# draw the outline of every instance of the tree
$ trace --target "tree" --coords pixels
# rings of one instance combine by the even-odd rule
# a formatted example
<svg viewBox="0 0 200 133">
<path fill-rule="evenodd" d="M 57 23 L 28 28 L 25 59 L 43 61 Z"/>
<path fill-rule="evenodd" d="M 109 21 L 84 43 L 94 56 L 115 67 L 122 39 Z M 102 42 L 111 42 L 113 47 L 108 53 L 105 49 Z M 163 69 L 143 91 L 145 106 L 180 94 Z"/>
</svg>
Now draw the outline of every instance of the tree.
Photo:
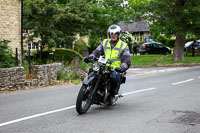
<svg viewBox="0 0 200 133">
<path fill-rule="evenodd" d="M 32 30 L 34 33 L 29 36 L 29 40 L 33 40 L 33 38 L 37 37 L 41 38 L 40 47 L 41 53 L 45 46 L 49 47 L 54 47 L 52 46 L 60 47 L 60 46 L 68 48 L 72 48 L 72 43 L 75 39 L 75 36 L 78 32 L 81 35 L 89 35 L 90 40 L 89 42 L 92 48 L 96 47 L 102 39 L 106 37 L 106 33 L 108 28 L 111 24 L 117 24 L 119 21 L 127 19 L 130 13 L 127 5 L 123 4 L 125 0 L 100 0 L 102 1 L 94 0 L 25 0 L 24 4 L 25 8 L 24 18 L 25 28 Z"/>
<path fill-rule="evenodd" d="M 88 10 L 91 15 L 89 17 L 91 21 L 88 23 L 86 23 L 86 28 L 89 29 L 89 36 L 90 40 L 89 41 L 89 45 L 91 46 L 91 50 L 90 51 L 94 49 L 98 44 L 99 46 L 100 41 L 104 41 L 101 39 L 107 38 L 107 30 L 109 26 L 113 24 L 117 24 L 119 21 L 132 19 L 134 19 L 130 17 L 131 14 L 129 8 L 127 4 L 124 4 L 124 0 L 102 0 L 98 2 L 95 2 L 91 5 L 90 6 Z"/>
<path fill-rule="evenodd" d="M 53 18 L 53 16 L 55 12 L 54 4 L 53 0 L 47 1 L 40 0 L 36 1 L 37 0 L 30 1 L 28 0 L 24 2 L 24 24 L 25 29 L 27 29 L 33 31 L 33 34 L 30 34 L 28 37 L 28 41 L 33 41 L 34 38 L 40 38 L 40 42 L 39 40 L 40 46 L 40 53 L 42 53 L 42 52 L 46 45 L 47 45 L 50 47 L 55 45 L 55 41 L 52 39 L 55 34 Z"/>
<path fill-rule="evenodd" d="M 191 34 L 196 35 L 200 33 L 196 30 L 200 28 L 200 17 L 199 19 L 198 15 L 200 12 L 200 1 L 190 0 L 140 0 L 142 1 L 134 0 L 130 0 L 130 4 L 133 9 L 143 18 L 147 20 L 151 23 L 151 32 L 158 33 L 163 32 L 168 36 L 176 36 L 176 40 L 173 55 L 173 61 L 183 61 L 184 59 L 184 47 L 186 36 L 186 35 Z"/>
<path fill-rule="evenodd" d="M 63 47 L 70 48 L 72 47 L 72 43 L 75 39 L 75 34 L 80 31 L 84 24 L 87 20 L 84 17 L 86 16 L 87 12 L 86 8 L 83 3 L 87 1 L 85 0 L 80 1 L 66 0 L 26 0 L 24 3 L 24 24 L 25 29 L 28 29 L 34 32 L 28 36 L 28 41 L 33 41 L 34 38 L 40 38 L 40 55 L 45 47 L 51 48 L 52 47 L 58 47 L 62 46 Z"/>
</svg>

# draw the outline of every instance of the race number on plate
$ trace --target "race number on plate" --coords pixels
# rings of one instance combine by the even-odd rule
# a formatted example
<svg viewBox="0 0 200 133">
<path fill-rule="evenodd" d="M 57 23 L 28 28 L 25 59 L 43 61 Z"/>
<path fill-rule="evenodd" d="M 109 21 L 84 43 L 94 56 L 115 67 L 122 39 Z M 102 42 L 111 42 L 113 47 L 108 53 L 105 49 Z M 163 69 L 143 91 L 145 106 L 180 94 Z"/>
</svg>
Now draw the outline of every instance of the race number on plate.
<svg viewBox="0 0 200 133">
<path fill-rule="evenodd" d="M 106 64 L 106 63 L 108 59 L 107 58 L 103 58 L 103 56 L 100 56 L 99 60 L 98 61 L 104 64 Z"/>
</svg>

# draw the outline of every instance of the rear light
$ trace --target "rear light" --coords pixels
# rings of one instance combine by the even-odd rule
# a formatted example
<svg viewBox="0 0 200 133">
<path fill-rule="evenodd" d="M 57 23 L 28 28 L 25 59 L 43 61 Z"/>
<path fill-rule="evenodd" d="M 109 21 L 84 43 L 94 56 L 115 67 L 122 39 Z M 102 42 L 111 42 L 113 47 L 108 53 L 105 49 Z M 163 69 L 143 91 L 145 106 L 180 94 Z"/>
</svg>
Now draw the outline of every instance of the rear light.
<svg viewBox="0 0 200 133">
<path fill-rule="evenodd" d="M 144 45 L 144 49 L 146 49 L 146 45 Z"/>
</svg>

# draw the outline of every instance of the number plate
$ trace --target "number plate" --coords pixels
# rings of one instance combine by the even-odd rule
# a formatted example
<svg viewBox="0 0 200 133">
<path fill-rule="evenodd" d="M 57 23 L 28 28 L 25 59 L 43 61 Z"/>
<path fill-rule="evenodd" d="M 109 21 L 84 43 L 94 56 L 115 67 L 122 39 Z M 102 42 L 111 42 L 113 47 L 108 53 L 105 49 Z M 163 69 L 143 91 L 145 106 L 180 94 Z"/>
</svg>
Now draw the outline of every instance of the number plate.
<svg viewBox="0 0 200 133">
<path fill-rule="evenodd" d="M 103 58 L 103 56 L 100 56 L 99 60 L 97 60 L 101 63 L 106 64 L 108 60 L 107 58 Z"/>
</svg>

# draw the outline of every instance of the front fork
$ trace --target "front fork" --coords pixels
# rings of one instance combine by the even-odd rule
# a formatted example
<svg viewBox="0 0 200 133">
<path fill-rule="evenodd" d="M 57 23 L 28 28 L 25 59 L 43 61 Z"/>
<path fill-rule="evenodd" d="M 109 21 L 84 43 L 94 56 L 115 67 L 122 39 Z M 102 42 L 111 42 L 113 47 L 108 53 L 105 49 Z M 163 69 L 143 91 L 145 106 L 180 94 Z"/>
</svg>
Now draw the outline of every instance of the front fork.
<svg viewBox="0 0 200 133">
<path fill-rule="evenodd" d="M 90 99 L 93 99 L 94 94 L 96 93 L 100 82 L 100 80 L 102 76 L 101 74 L 98 78 L 93 90 L 92 91 Z"/>
</svg>

